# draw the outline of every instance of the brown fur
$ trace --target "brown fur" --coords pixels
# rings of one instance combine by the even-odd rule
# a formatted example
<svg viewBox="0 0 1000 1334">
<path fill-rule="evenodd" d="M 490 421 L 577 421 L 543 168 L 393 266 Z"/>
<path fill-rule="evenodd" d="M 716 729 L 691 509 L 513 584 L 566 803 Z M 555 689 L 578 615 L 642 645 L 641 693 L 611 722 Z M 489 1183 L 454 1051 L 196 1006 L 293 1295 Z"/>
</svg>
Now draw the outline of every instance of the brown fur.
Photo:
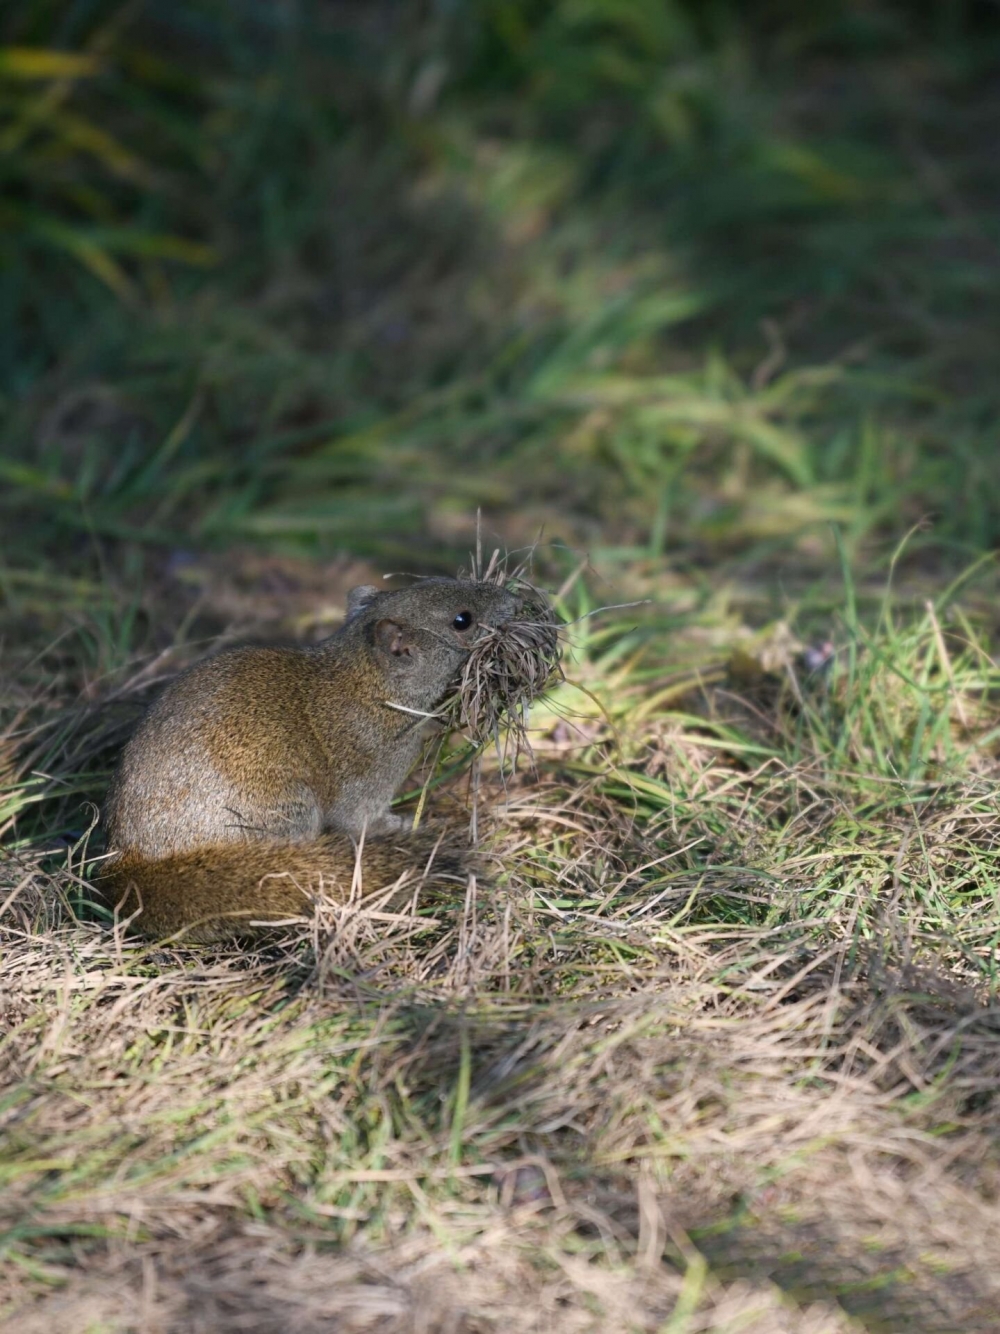
<svg viewBox="0 0 1000 1334">
<path fill-rule="evenodd" d="M 407 838 L 388 805 L 420 752 L 426 724 L 419 714 L 433 711 L 457 676 L 479 627 L 503 623 L 517 611 L 518 599 L 494 584 L 442 579 L 424 581 L 399 592 L 354 589 L 344 627 L 315 648 L 240 648 L 221 653 L 182 674 L 151 707 L 120 758 L 105 810 L 110 858 L 100 884 L 107 898 L 136 916 L 139 929 L 157 935 L 185 930 L 188 938 L 206 939 L 246 931 L 247 923 L 300 916 L 318 889 L 342 899 L 350 891 L 355 869 L 355 842 L 366 839 L 361 871 L 365 894 L 390 886 L 404 873 L 422 873 L 436 840 L 430 834 Z M 434 871 L 460 872 L 463 858 L 453 839 Z M 468 610 L 475 617 L 469 631 L 456 631 L 453 618 Z"/>
<path fill-rule="evenodd" d="M 359 859 L 355 845 L 346 836 L 324 835 L 310 842 L 217 844 L 147 862 L 121 857 L 103 877 L 102 889 L 122 920 L 137 915 L 144 933 L 160 938 L 180 935 L 185 942 L 211 942 L 236 934 L 248 934 L 261 925 L 309 916 L 319 896 L 347 903 L 358 871 L 365 896 L 396 888 L 389 905 L 407 902 L 427 875 L 434 883 L 464 875 L 469 868 L 467 851 L 453 839 L 448 843 L 439 831 L 423 830 L 409 836 L 364 842 Z"/>
</svg>

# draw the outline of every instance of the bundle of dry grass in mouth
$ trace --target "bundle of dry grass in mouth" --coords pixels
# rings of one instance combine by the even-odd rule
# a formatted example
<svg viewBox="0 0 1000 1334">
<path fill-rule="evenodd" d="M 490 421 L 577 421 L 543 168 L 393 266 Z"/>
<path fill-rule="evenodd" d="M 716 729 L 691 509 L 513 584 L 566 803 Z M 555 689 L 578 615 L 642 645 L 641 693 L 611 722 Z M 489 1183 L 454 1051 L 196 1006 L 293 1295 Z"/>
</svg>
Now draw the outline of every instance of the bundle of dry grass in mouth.
<svg viewBox="0 0 1000 1334">
<path fill-rule="evenodd" d="M 474 563 L 473 576 L 482 582 L 493 582 L 516 595 L 522 604 L 517 617 L 500 626 L 482 626 L 467 656 L 455 687 L 441 707 L 441 715 L 448 727 L 462 731 L 478 746 L 494 743 L 499 750 L 513 747 L 514 755 L 532 752 L 527 732 L 528 713 L 532 702 L 563 679 L 560 622 L 545 593 L 527 580 L 523 564 L 509 573 L 498 551 L 494 552 L 484 571 L 479 560 Z M 507 747 L 502 747 L 502 736 L 506 735 Z"/>
</svg>

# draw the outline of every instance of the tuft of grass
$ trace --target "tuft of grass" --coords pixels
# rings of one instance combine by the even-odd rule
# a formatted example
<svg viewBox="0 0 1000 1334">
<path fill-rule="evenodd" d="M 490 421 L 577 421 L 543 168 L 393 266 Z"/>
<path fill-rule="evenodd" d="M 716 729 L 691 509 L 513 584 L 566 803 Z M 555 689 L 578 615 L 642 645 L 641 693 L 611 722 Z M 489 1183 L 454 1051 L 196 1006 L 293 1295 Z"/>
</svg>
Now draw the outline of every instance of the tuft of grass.
<svg viewBox="0 0 1000 1334">
<path fill-rule="evenodd" d="M 530 750 L 527 726 L 531 704 L 562 681 L 560 622 L 545 593 L 527 580 L 524 563 L 511 571 L 506 568 L 499 550 L 494 551 L 487 566 L 478 558 L 472 577 L 510 590 L 521 602 L 517 616 L 500 627 L 483 627 L 465 659 L 453 698 L 444 702 L 441 710 L 452 730 L 460 728 L 477 747 L 493 742 L 501 754 L 501 734 L 513 745 L 514 755 Z"/>
</svg>

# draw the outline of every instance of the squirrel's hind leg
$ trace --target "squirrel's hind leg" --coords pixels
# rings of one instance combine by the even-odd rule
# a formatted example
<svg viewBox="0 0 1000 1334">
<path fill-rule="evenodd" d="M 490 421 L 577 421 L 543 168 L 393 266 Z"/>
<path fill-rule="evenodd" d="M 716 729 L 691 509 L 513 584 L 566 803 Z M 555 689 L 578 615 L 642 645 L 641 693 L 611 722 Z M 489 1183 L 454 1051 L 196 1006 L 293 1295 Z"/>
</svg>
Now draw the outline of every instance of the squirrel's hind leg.
<svg viewBox="0 0 1000 1334">
<path fill-rule="evenodd" d="M 303 784 L 267 805 L 256 804 L 230 812 L 232 818 L 229 827 L 236 841 L 261 839 L 271 842 L 308 842 L 318 838 L 324 827 L 322 812 L 315 794 Z"/>
</svg>

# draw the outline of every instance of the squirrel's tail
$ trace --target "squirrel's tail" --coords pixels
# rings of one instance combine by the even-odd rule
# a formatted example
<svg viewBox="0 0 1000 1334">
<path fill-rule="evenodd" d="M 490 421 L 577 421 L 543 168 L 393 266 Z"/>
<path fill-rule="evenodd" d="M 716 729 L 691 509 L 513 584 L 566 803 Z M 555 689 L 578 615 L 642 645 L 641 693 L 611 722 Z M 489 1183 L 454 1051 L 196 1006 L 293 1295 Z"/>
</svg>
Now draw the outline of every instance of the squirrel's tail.
<svg viewBox="0 0 1000 1334">
<path fill-rule="evenodd" d="M 126 852 L 108 863 L 97 884 L 101 893 L 120 919 L 129 919 L 132 928 L 158 938 L 177 935 L 185 942 L 208 942 L 251 933 L 255 928 L 310 915 L 317 899 L 324 897 L 343 903 L 350 898 L 355 885 L 365 897 L 398 885 L 400 901 L 409 900 L 422 881 L 465 878 L 469 869 L 469 849 L 429 828 L 409 834 L 366 839 L 359 858 L 352 840 L 342 835 L 330 835 L 306 842 L 247 841 L 212 845 L 147 861 Z"/>
</svg>

